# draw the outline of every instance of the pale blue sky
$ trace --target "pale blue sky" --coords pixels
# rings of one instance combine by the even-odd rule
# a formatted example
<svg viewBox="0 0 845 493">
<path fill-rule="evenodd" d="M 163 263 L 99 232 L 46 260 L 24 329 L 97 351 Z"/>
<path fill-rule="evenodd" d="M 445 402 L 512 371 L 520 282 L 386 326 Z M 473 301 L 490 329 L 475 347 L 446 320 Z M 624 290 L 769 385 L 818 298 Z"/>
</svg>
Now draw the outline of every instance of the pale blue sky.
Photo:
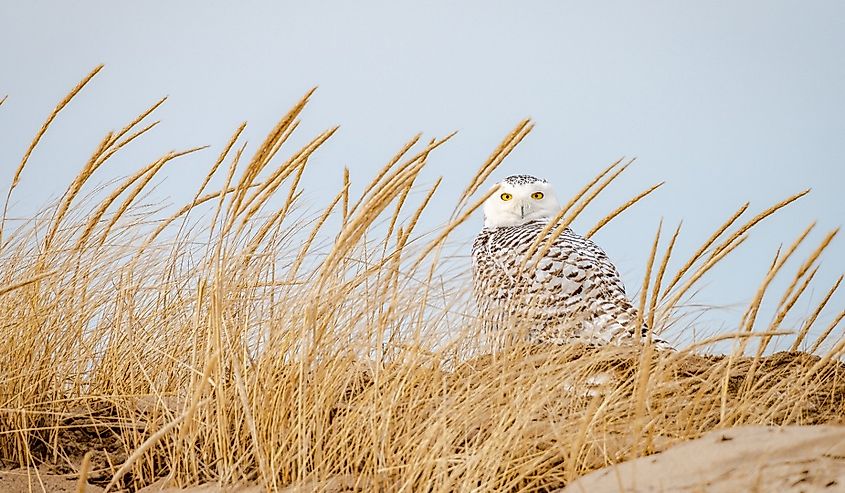
<svg viewBox="0 0 845 493">
<path fill-rule="evenodd" d="M 445 219 L 468 178 L 501 139 L 522 117 L 531 116 L 538 126 L 495 176 L 524 172 L 545 176 L 566 197 L 603 167 L 622 156 L 638 156 L 638 165 L 576 224 L 582 231 L 615 205 L 652 183 L 667 180 L 665 187 L 596 237 L 618 264 L 632 292 L 639 285 L 651 237 L 660 216 L 672 227 L 683 217 L 686 227 L 678 248 L 685 256 L 738 206 L 750 199 L 754 213 L 790 194 L 812 186 L 812 194 L 759 229 L 744 248 L 712 275 L 700 301 L 720 306 L 749 300 L 780 241 L 790 242 L 812 219 L 820 222 L 810 247 L 845 218 L 842 196 L 845 119 L 845 3 L 838 1 L 766 1 L 418 2 L 11 2 L 0 3 L 0 93 L 10 97 L 0 111 L 0 158 L 5 182 L 30 140 L 57 101 L 90 69 L 101 62 L 107 67 L 52 127 L 26 170 L 13 214 L 25 214 L 60 193 L 107 130 L 119 127 L 158 97 L 171 96 L 158 115 L 164 121 L 147 140 L 134 146 L 101 177 L 123 175 L 167 150 L 211 143 L 212 150 L 173 166 L 157 192 L 179 203 L 239 122 L 249 120 L 248 134 L 253 142 L 311 86 L 320 85 L 299 131 L 303 139 L 338 123 L 341 131 L 315 156 L 307 181 L 307 202 L 319 207 L 335 190 L 344 164 L 361 184 L 418 130 L 437 137 L 456 129 L 460 133 L 433 157 L 424 181 L 447 175 L 439 200 L 429 213 L 430 225 Z M 826 255 L 815 292 L 825 291 L 845 268 L 845 243 L 839 238 Z M 707 315 L 708 327 L 729 327 L 741 311 L 735 308 Z M 458 238 L 470 238 L 482 220 L 479 216 Z M 845 306 L 845 296 L 838 296 L 831 313 Z M 798 314 L 809 311 L 809 299 L 798 306 Z M 779 298 L 782 283 L 769 296 Z"/>
</svg>

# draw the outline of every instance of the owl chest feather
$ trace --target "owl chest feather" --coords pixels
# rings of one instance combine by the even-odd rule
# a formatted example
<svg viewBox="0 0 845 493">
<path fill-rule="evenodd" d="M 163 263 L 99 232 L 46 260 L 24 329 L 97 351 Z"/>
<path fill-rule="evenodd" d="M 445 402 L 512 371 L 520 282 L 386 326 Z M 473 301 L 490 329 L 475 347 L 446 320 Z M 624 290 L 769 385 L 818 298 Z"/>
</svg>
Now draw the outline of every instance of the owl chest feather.
<svg viewBox="0 0 845 493">
<path fill-rule="evenodd" d="M 534 222 L 518 226 L 484 229 L 478 236 L 473 246 L 474 288 L 475 296 L 482 308 L 506 308 L 510 311 L 526 311 L 553 316 L 561 316 L 578 310 L 581 303 L 598 291 L 611 296 L 624 295 L 624 288 L 615 269 L 602 250 L 589 240 L 581 237 L 567 229 L 552 242 L 545 255 L 535 262 L 526 262 L 526 254 L 544 228 L 545 223 Z"/>
</svg>

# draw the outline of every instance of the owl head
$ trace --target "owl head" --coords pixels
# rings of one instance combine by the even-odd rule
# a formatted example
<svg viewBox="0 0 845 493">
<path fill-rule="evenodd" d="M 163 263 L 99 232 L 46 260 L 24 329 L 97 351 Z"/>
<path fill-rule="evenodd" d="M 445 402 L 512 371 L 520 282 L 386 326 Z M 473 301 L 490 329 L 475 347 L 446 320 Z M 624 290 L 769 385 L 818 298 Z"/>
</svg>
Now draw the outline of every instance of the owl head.
<svg viewBox="0 0 845 493">
<path fill-rule="evenodd" d="M 561 207 L 552 187 L 543 179 L 528 175 L 513 175 L 496 184 L 498 190 L 485 201 L 483 208 L 485 218 L 484 227 L 491 228 L 517 226 L 531 221 L 551 219 L 558 213 Z"/>
</svg>

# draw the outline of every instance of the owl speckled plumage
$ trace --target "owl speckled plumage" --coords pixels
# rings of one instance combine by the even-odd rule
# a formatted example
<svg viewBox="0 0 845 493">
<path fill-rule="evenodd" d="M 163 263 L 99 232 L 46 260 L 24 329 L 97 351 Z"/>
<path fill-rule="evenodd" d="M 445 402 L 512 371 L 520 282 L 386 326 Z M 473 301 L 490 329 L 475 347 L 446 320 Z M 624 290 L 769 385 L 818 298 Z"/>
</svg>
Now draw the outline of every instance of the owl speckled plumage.
<svg viewBox="0 0 845 493">
<path fill-rule="evenodd" d="M 526 253 L 548 223 L 561 209 L 553 189 L 545 180 L 527 175 L 514 175 L 497 184 L 498 189 L 484 204 L 485 224 L 472 246 L 473 290 L 485 330 L 500 334 L 504 328 L 524 330 L 529 341 L 539 343 L 554 343 L 583 342 L 591 344 L 623 344 L 635 342 L 637 310 L 626 295 L 619 273 L 602 249 L 590 240 L 578 235 L 567 228 L 553 242 L 547 253 L 533 267 L 530 263 L 521 269 Z"/>
</svg>

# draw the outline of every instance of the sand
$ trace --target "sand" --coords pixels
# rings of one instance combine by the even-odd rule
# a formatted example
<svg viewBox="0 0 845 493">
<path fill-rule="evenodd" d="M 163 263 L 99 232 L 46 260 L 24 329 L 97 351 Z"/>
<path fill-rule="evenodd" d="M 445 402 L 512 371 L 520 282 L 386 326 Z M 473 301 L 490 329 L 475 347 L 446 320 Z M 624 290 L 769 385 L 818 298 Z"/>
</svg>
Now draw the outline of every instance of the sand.
<svg viewBox="0 0 845 493">
<path fill-rule="evenodd" d="M 40 473 L 36 474 L 36 469 L 16 469 L 8 471 L 0 471 L 0 492 L 5 493 L 23 493 L 40 492 L 42 491 L 52 493 L 76 493 L 78 480 L 67 475 L 61 475 Z M 84 488 L 84 493 L 99 493 L 105 491 L 100 487 L 86 484 Z"/>
<path fill-rule="evenodd" d="M 562 493 L 641 492 L 705 492 L 710 493 L 747 491 L 768 492 L 845 492 L 845 426 L 820 425 L 776 427 L 749 426 L 713 431 L 698 439 L 676 445 L 660 453 L 604 468 L 589 474 L 558 491 Z"/>
<path fill-rule="evenodd" d="M 222 486 L 216 483 L 209 483 L 187 488 L 180 488 L 168 485 L 167 481 L 161 480 L 151 485 L 141 489 L 136 493 L 262 493 L 266 490 L 256 485 L 232 485 Z"/>
<path fill-rule="evenodd" d="M 845 492 L 845 426 L 834 425 L 775 427 L 749 426 L 713 431 L 698 439 L 675 445 L 660 453 L 594 471 L 562 489 L 558 493 L 647 492 L 702 492 L 713 493 L 746 491 L 769 492 Z M 76 492 L 77 481 L 67 475 L 36 474 L 19 469 L 11 471 L 0 471 L 0 491 L 7 493 L 42 491 L 61 493 Z M 208 484 L 182 489 L 160 482 L 142 489 L 141 493 L 257 493 L 263 490 L 257 486 L 226 486 Z M 96 493 L 104 491 L 100 487 L 88 485 L 84 493 Z M 304 491 L 300 487 L 285 491 Z"/>
<path fill-rule="evenodd" d="M 59 493 L 77 493 L 78 480 L 67 475 L 46 474 L 42 473 L 36 476 L 33 469 L 29 469 L 29 475 L 26 469 L 18 469 L 10 471 L 0 471 L 0 493 L 32 493 L 36 492 Z M 141 489 L 136 493 L 263 493 L 264 489 L 256 485 L 246 486 L 231 485 L 223 487 L 215 483 L 209 483 L 187 488 L 181 488 L 170 486 L 164 481 L 160 481 Z M 84 493 L 102 493 L 104 488 L 86 483 Z"/>
</svg>

